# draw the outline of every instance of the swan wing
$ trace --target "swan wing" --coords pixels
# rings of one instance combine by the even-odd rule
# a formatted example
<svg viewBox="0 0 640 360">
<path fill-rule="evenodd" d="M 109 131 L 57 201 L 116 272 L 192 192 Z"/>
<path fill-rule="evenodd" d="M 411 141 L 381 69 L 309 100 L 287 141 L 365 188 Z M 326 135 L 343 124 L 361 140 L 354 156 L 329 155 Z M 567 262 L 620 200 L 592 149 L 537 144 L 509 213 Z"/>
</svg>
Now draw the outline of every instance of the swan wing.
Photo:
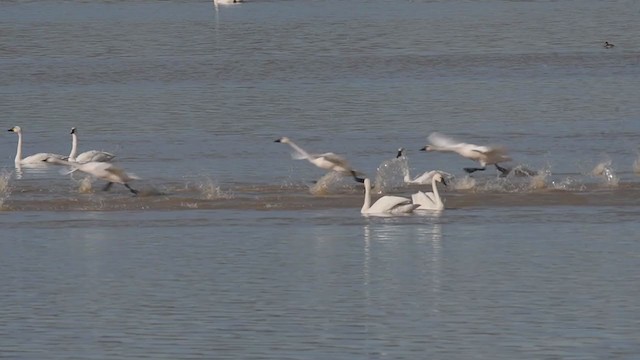
<svg viewBox="0 0 640 360">
<path fill-rule="evenodd" d="M 428 195 L 421 191 L 417 191 L 419 192 L 412 194 L 412 202 L 420 206 L 428 206 L 432 204 L 433 202 L 431 198 L 427 196 Z"/>
<path fill-rule="evenodd" d="M 348 163 L 346 159 L 342 156 L 331 152 L 327 152 L 329 153 L 325 153 L 321 154 L 315 156 L 320 157 L 321 157 L 325 159 L 338 165 L 348 167 Z"/>
<path fill-rule="evenodd" d="M 463 147 L 474 146 L 476 145 L 461 142 L 457 141 L 450 137 L 437 132 L 434 132 L 428 136 L 428 140 L 430 143 L 438 148 L 444 149 L 448 149 L 454 151 L 454 150 Z"/>
<path fill-rule="evenodd" d="M 391 212 L 396 208 L 403 205 L 407 205 L 412 204 L 411 199 L 406 198 L 397 196 L 392 196 L 388 195 L 380 198 L 371 206 L 367 212 L 372 213 L 387 213 Z"/>
<path fill-rule="evenodd" d="M 56 159 L 64 160 L 68 159 L 68 157 L 63 155 L 50 153 L 39 153 L 23 158 L 21 161 L 22 164 L 41 164 L 48 158 L 58 158 Z"/>
<path fill-rule="evenodd" d="M 90 150 L 79 154 L 76 158 L 76 162 L 82 163 L 91 162 L 108 162 L 114 159 L 115 155 L 107 152 L 95 150 Z"/>
<path fill-rule="evenodd" d="M 410 183 L 417 184 L 429 184 L 431 181 L 433 177 L 437 172 L 436 170 L 431 170 L 433 171 L 426 171 L 426 172 L 410 181 Z"/>
</svg>

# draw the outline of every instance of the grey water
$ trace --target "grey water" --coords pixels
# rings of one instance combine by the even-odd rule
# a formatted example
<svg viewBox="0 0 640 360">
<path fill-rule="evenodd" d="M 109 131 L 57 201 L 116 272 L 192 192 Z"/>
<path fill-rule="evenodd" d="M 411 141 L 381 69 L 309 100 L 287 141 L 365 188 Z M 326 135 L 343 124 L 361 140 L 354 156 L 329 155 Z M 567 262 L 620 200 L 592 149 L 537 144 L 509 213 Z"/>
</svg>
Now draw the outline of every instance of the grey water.
<svg viewBox="0 0 640 360">
<path fill-rule="evenodd" d="M 633 1 L 510 1 L 258 0 L 216 7 L 211 1 L 16 1 L 0 1 L 0 105 L 3 129 L 0 145 L 0 359 L 637 359 L 640 355 L 640 266 L 639 217 L 640 49 L 638 45 L 640 4 Z M 408 196 L 431 185 L 404 185 L 402 176 L 437 169 L 455 175 L 448 187 L 439 187 L 447 208 L 442 212 L 391 217 L 362 217 L 362 185 L 291 158 L 288 146 L 273 141 L 286 135 L 308 151 L 342 153 L 362 175 L 375 179 L 375 193 Z M 136 197 L 116 183 L 108 193 L 101 190 L 104 183 L 58 166 L 14 167 L 17 136 L 5 129 L 22 127 L 24 156 L 39 152 L 70 153 L 72 126 L 78 129 L 80 151 L 95 149 L 116 153 L 118 165 L 142 178 L 130 184 L 141 192 Z M 435 130 L 469 143 L 504 145 L 514 160 L 503 166 L 531 168 L 537 175 L 500 177 L 494 168 L 468 175 L 461 169 L 475 164 L 456 155 L 418 151 Z M 405 147 L 407 158 L 393 159 L 399 147 Z"/>
</svg>

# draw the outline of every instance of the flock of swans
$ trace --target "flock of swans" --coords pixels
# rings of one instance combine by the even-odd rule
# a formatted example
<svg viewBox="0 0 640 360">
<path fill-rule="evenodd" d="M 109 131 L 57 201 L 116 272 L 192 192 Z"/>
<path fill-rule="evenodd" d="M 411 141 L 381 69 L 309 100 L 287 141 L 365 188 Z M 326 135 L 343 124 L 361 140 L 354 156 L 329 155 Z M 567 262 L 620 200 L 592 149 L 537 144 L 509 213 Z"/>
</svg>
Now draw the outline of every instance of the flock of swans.
<svg viewBox="0 0 640 360">
<path fill-rule="evenodd" d="M 404 175 L 404 182 L 410 184 L 431 184 L 432 192 L 426 192 L 418 191 L 409 198 L 388 195 L 380 198 L 372 205 L 371 194 L 371 179 L 359 177 L 357 171 L 352 168 L 344 157 L 332 153 L 310 154 L 285 136 L 274 141 L 288 145 L 292 148 L 292 158 L 298 160 L 305 160 L 322 169 L 336 172 L 344 175 L 353 177 L 358 183 L 364 183 L 364 203 L 361 209 L 362 214 L 406 214 L 417 210 L 440 211 L 444 210 L 444 205 L 436 184 L 441 183 L 446 186 L 446 178 L 453 175 L 437 170 L 428 171 L 417 177 L 412 179 L 407 171 Z M 429 144 L 422 148 L 421 151 L 452 152 L 479 163 L 480 167 L 463 169 L 470 174 L 477 171 L 484 171 L 488 165 L 493 165 L 503 176 L 509 173 L 510 169 L 502 167 L 499 163 L 511 160 L 503 146 L 483 146 L 467 143 L 459 142 L 445 135 L 436 132 L 428 136 Z M 404 152 L 403 148 L 398 150 L 397 157 L 402 157 Z"/>
<path fill-rule="evenodd" d="M 91 150 L 78 154 L 77 153 L 78 144 L 77 131 L 75 127 L 71 129 L 72 141 L 72 147 L 69 156 L 51 153 L 38 153 L 23 158 L 22 154 L 23 140 L 22 130 L 19 126 L 15 126 L 8 130 L 18 135 L 18 141 L 15 159 L 15 165 L 18 169 L 24 166 L 39 166 L 49 164 L 64 165 L 72 168 L 68 173 L 80 171 L 107 182 L 103 189 L 105 191 L 109 190 L 113 183 L 121 184 L 134 194 L 139 193 L 128 184 L 133 180 L 140 178 L 125 171 L 111 162 L 116 156 L 107 152 L 96 150 Z"/>
<path fill-rule="evenodd" d="M 353 168 L 344 157 L 331 152 L 317 154 L 309 153 L 286 136 L 274 141 L 290 146 L 292 159 L 305 160 L 324 170 L 353 178 L 356 182 L 364 184 L 364 202 L 361 210 L 361 214 L 404 214 L 416 211 L 441 211 L 446 208 L 438 190 L 438 183 L 447 186 L 447 180 L 453 178 L 452 174 L 438 170 L 431 170 L 412 178 L 408 169 L 404 169 L 403 180 L 405 184 L 431 185 L 431 192 L 418 191 L 409 197 L 385 195 L 372 202 L 372 181 Z M 139 192 L 128 184 L 139 178 L 111 162 L 116 156 L 105 151 L 93 150 L 78 153 L 78 130 L 74 127 L 70 132 L 72 139 L 71 150 L 68 156 L 52 153 L 39 153 L 23 157 L 23 138 L 22 129 L 17 125 L 7 131 L 16 133 L 18 137 L 15 160 L 15 165 L 18 170 L 23 166 L 61 165 L 69 168 L 68 174 L 79 171 L 106 182 L 103 191 L 109 190 L 114 183 L 121 184 L 136 196 Z M 479 145 L 457 141 L 443 134 L 435 132 L 427 136 L 428 144 L 419 150 L 438 152 L 452 152 L 478 163 L 480 167 L 467 167 L 462 169 L 469 174 L 486 170 L 487 166 L 493 165 L 503 177 L 512 172 L 517 176 L 533 176 L 537 173 L 524 168 L 505 168 L 499 164 L 511 160 L 505 148 L 500 146 Z M 404 157 L 404 148 L 400 148 L 395 158 Z"/>
</svg>

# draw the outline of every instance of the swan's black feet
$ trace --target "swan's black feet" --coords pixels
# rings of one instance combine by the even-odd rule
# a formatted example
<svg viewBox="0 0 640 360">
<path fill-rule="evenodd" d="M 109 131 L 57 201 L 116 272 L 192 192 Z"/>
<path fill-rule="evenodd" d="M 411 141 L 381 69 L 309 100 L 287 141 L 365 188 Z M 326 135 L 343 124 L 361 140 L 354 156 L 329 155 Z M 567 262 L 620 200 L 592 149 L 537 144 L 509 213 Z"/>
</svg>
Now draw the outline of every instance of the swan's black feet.
<svg viewBox="0 0 640 360">
<path fill-rule="evenodd" d="M 124 186 L 128 189 L 135 195 L 137 195 L 139 192 L 136 190 L 132 188 L 127 184 L 125 182 Z"/>
<path fill-rule="evenodd" d="M 113 184 L 112 182 L 108 182 L 103 188 L 102 190 L 104 191 L 108 191 L 111 187 Z"/>
<path fill-rule="evenodd" d="M 508 175 L 510 173 L 511 169 L 509 169 L 502 167 L 497 164 L 494 164 L 495 168 L 501 172 L 501 176 L 503 177 Z"/>
<path fill-rule="evenodd" d="M 469 174 L 470 174 L 476 171 L 483 171 L 485 170 L 484 166 L 483 168 L 464 168 L 463 170 Z"/>
</svg>

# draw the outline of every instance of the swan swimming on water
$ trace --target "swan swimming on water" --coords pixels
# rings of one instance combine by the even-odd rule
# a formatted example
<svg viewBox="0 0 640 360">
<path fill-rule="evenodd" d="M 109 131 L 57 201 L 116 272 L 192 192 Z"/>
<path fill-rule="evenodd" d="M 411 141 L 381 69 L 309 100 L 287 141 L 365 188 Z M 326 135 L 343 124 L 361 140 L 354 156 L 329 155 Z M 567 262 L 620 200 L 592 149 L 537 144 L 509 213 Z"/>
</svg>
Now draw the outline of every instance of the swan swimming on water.
<svg viewBox="0 0 640 360">
<path fill-rule="evenodd" d="M 431 181 L 436 174 L 440 174 L 441 176 L 449 178 L 453 178 L 453 175 L 440 170 L 436 170 L 426 171 L 422 174 L 412 179 L 410 175 L 409 171 L 406 167 L 404 175 L 403 181 L 408 184 L 413 184 L 422 185 L 431 183 Z M 396 158 L 400 158 L 404 156 L 405 148 L 399 148 Z"/>
<path fill-rule="evenodd" d="M 414 212 L 412 211 L 420 205 L 412 203 L 411 199 L 397 196 L 392 196 L 388 195 L 380 198 L 371 206 L 371 180 L 365 177 L 364 182 L 365 194 L 364 199 L 364 203 L 361 209 L 361 214 L 404 214 Z"/>
<path fill-rule="evenodd" d="M 455 141 L 451 138 L 439 133 L 435 132 L 427 136 L 430 144 L 420 149 L 422 151 L 454 152 L 468 159 L 479 162 L 482 168 L 463 168 L 468 173 L 472 173 L 476 171 L 484 171 L 487 165 L 494 165 L 504 176 L 510 171 L 498 165 L 499 162 L 510 161 L 511 159 L 504 148 L 500 146 L 483 146 Z"/>
<path fill-rule="evenodd" d="M 286 137 L 282 137 L 274 141 L 281 143 L 290 145 L 294 151 L 292 154 L 292 158 L 299 160 L 305 159 L 318 167 L 326 170 L 335 171 L 344 174 L 350 175 L 358 182 L 363 183 L 364 179 L 358 177 L 356 171 L 351 168 L 346 159 L 341 156 L 331 152 L 320 154 L 310 154 L 308 153 Z"/>
<path fill-rule="evenodd" d="M 436 174 L 432 179 L 432 188 L 433 192 L 426 192 L 419 191 L 412 195 L 412 202 L 418 205 L 417 210 L 444 210 L 444 204 L 441 199 L 437 186 L 437 182 L 442 182 L 445 186 L 447 185 L 445 180 L 441 174 Z"/>
<path fill-rule="evenodd" d="M 77 135 L 77 129 L 73 126 L 70 133 L 72 136 L 72 148 L 68 159 L 72 162 L 84 163 L 89 162 L 108 162 L 114 159 L 115 155 L 107 152 L 96 150 L 90 150 L 77 155 L 78 140 Z"/>
<path fill-rule="evenodd" d="M 139 192 L 128 185 L 130 181 L 140 179 L 136 176 L 128 173 L 121 168 L 111 163 L 101 162 L 96 162 L 80 163 L 63 160 L 53 157 L 49 157 L 41 161 L 54 164 L 71 166 L 72 172 L 77 170 L 88 174 L 100 179 L 107 181 L 107 184 L 103 187 L 104 192 L 109 190 L 113 183 L 118 183 L 123 185 L 135 195 Z"/>
<path fill-rule="evenodd" d="M 18 139 L 15 161 L 16 166 L 25 165 L 42 165 L 44 160 L 48 158 L 55 158 L 63 160 L 68 158 L 67 157 L 59 154 L 47 153 L 37 153 L 28 157 L 22 158 L 22 145 L 23 141 L 21 128 L 19 126 L 15 126 L 7 130 L 11 132 L 17 133 Z"/>
</svg>

